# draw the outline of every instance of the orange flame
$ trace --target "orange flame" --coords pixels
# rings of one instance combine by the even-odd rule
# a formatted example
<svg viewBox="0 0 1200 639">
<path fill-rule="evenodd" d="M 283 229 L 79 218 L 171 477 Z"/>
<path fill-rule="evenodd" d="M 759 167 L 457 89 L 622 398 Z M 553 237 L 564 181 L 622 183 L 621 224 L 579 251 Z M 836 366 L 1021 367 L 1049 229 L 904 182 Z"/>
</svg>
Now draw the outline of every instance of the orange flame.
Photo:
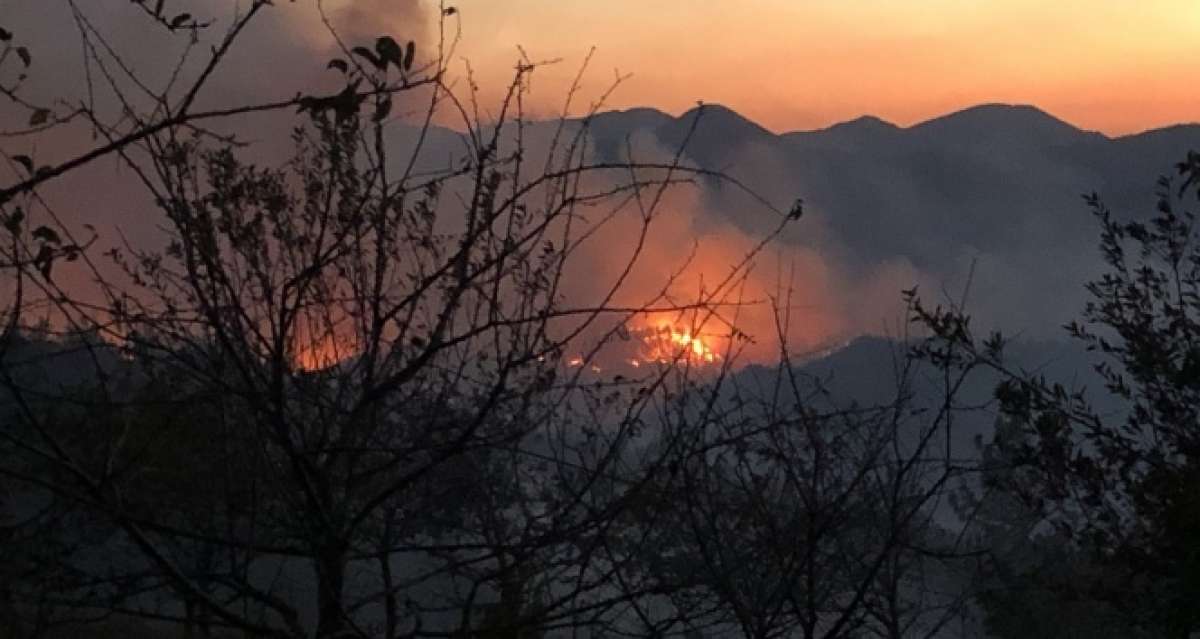
<svg viewBox="0 0 1200 639">
<path fill-rule="evenodd" d="M 724 357 L 714 348 L 715 336 L 706 335 L 698 331 L 679 327 L 664 321 L 655 326 L 649 326 L 631 331 L 641 342 L 637 358 L 630 361 L 636 367 L 643 363 L 682 364 L 701 366 L 719 363 Z"/>
<path fill-rule="evenodd" d="M 358 354 L 358 348 L 353 339 L 341 338 L 331 335 L 325 335 L 315 339 L 302 339 L 298 336 L 294 339 L 291 357 L 293 364 L 297 369 L 308 372 L 314 372 L 332 367 Z"/>
<path fill-rule="evenodd" d="M 596 374 L 612 368 L 618 371 L 629 368 L 636 369 L 651 365 L 702 367 L 721 363 L 725 358 L 717 345 L 719 340 L 728 338 L 702 332 L 692 328 L 683 328 L 666 319 L 654 320 L 646 319 L 644 325 L 634 328 L 620 327 L 616 333 L 622 340 L 607 342 L 593 360 L 580 354 L 565 356 L 561 362 L 568 368 L 586 368 Z"/>
</svg>

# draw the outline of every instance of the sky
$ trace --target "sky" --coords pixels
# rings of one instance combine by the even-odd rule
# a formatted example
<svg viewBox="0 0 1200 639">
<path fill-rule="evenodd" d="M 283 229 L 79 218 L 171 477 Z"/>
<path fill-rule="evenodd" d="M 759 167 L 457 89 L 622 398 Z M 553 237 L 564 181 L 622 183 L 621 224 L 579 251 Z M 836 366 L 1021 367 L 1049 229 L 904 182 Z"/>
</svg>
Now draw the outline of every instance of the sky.
<svg viewBox="0 0 1200 639">
<path fill-rule="evenodd" d="M 596 47 L 582 95 L 597 96 L 619 72 L 631 75 L 606 103 L 613 107 L 652 106 L 677 114 L 701 101 L 723 104 L 776 132 L 819 128 L 869 113 L 904 126 L 976 104 L 992 102 L 1034 104 L 1078 126 L 1115 135 L 1200 119 L 1200 91 L 1194 86 L 1200 64 L 1200 3 L 1193 0 L 854 0 L 842 1 L 792 0 L 604 0 L 458 0 L 464 37 L 458 53 L 470 62 L 486 94 L 499 91 L 516 58 L 518 44 L 535 60 L 561 59 L 535 77 L 534 104 L 552 113 L 559 109 L 563 93 L 591 47 Z"/>
</svg>

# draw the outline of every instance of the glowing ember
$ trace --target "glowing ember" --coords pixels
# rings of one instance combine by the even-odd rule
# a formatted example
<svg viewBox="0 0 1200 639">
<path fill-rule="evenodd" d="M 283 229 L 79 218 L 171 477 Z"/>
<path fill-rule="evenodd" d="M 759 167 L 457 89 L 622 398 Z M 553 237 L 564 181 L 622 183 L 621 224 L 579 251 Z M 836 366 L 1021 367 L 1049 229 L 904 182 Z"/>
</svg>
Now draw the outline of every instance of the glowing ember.
<svg viewBox="0 0 1200 639">
<path fill-rule="evenodd" d="M 721 355 L 713 349 L 710 337 L 685 329 L 681 329 L 669 323 L 662 323 L 655 327 L 650 327 L 629 331 L 642 342 L 638 358 L 630 361 L 635 367 L 639 366 L 639 361 L 645 363 L 653 362 L 666 364 L 681 363 L 697 366 L 717 363 L 723 359 Z"/>
<path fill-rule="evenodd" d="M 578 368 L 584 366 L 585 362 L 584 357 L 576 355 L 567 360 L 567 366 L 573 368 Z M 594 373 L 600 373 L 603 369 L 595 363 L 589 363 L 589 369 Z"/>
<path fill-rule="evenodd" d="M 731 328 L 731 335 L 702 331 L 694 324 L 689 326 L 677 323 L 678 317 L 665 317 L 660 314 L 652 317 L 639 317 L 629 324 L 616 327 L 608 336 L 618 338 L 608 340 L 588 357 L 579 352 L 562 356 L 561 365 L 574 369 L 584 369 L 596 374 L 612 372 L 619 377 L 629 373 L 634 369 L 642 369 L 652 365 L 689 367 L 696 368 L 722 364 L 726 358 L 725 350 L 738 333 Z"/>
</svg>

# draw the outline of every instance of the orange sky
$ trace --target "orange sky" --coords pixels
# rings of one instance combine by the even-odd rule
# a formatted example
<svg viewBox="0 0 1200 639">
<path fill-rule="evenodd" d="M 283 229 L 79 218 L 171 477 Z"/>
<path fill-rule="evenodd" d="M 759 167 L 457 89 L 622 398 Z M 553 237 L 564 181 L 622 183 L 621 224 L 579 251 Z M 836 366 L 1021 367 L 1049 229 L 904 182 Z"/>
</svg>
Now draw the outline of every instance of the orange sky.
<svg viewBox="0 0 1200 639">
<path fill-rule="evenodd" d="M 1200 2 L 1193 0 L 458 0 L 465 37 L 458 53 L 470 60 L 487 91 L 495 92 L 514 62 L 518 43 L 537 59 L 562 58 L 563 62 L 537 74 L 533 102 L 548 111 L 560 104 L 564 88 L 592 44 L 598 48 L 583 96 L 594 97 L 612 78 L 615 69 L 633 74 L 609 102 L 610 107 L 653 106 L 677 114 L 701 100 L 724 104 L 776 131 L 817 128 L 868 113 L 905 125 L 982 102 L 1032 103 L 1082 127 L 1119 135 L 1165 124 L 1200 120 Z"/>
</svg>

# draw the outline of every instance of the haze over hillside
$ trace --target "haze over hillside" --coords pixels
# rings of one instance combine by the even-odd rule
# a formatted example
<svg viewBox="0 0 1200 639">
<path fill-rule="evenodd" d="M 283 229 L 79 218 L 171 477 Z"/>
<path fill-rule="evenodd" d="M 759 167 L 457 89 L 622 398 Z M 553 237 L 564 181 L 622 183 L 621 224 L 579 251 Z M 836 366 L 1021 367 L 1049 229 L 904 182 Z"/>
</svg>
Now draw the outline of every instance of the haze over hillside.
<svg viewBox="0 0 1200 639">
<path fill-rule="evenodd" d="M 796 328 L 799 350 L 823 350 L 862 334 L 898 335 L 904 320 L 900 291 L 917 285 L 926 301 L 966 300 L 977 326 L 1040 339 L 1059 339 L 1062 324 L 1078 316 L 1087 298 L 1084 284 L 1098 274 L 1101 263 L 1097 243 L 1099 227 L 1080 196 L 1096 191 L 1118 217 L 1149 215 L 1156 203 L 1156 183 L 1191 149 L 1200 148 L 1200 124 L 1183 124 L 1116 138 L 1079 128 L 1033 106 L 986 103 L 903 128 L 868 115 L 817 130 L 776 134 L 722 105 L 706 105 L 675 117 L 649 107 L 599 113 L 587 121 L 594 161 L 669 159 L 683 146 L 683 161 L 730 175 L 782 208 L 801 197 L 806 213 L 758 258 L 755 277 L 763 290 L 770 290 L 779 274 L 794 265 L 796 305 L 804 313 Z M 710 252 L 696 261 L 711 281 L 777 224 L 778 218 L 733 188 L 711 181 L 669 203 L 663 229 L 651 235 L 635 292 L 654 290 L 688 257 L 693 239 Z M 424 134 L 424 168 L 446 168 L 465 149 L 463 132 L 436 127 Z M 579 257 L 589 270 L 610 268 L 622 238 L 618 233 Z M 530 122 L 526 133 L 544 147 L 558 125 L 553 121 Z M 390 139 L 396 149 L 410 148 L 417 139 L 417 129 L 397 126 Z M 773 328 L 768 317 L 743 316 L 745 329 L 766 339 Z M 575 293 L 586 288 L 587 277 L 574 284 Z M 685 295 L 695 288 L 694 280 L 681 287 Z"/>
<path fill-rule="evenodd" d="M 687 157 L 708 169 L 724 171 L 777 200 L 800 196 L 807 205 L 806 222 L 788 228 L 783 239 L 790 246 L 816 248 L 854 279 L 885 263 L 909 264 L 928 281 L 937 282 L 960 294 L 973 260 L 977 260 L 970 301 L 972 310 L 985 322 L 1042 336 L 1058 334 L 1057 327 L 1080 310 L 1084 296 L 1083 283 L 1094 274 L 1099 261 L 1096 243 L 1098 230 L 1080 196 L 1096 191 L 1119 216 L 1148 214 L 1156 203 L 1155 182 L 1191 149 L 1200 148 L 1200 124 L 1185 124 L 1114 138 L 1078 128 L 1032 106 L 989 104 L 966 109 L 905 128 L 866 116 L 819 130 L 775 134 L 730 110 L 715 104 L 674 117 L 649 109 L 602 113 L 592 123 L 598 151 L 618 158 L 626 138 L 648 134 L 668 149 L 680 144 L 698 113 L 702 119 L 687 147 Z M 741 213 L 748 209 L 726 190 L 709 190 L 707 207 L 747 232 L 761 232 L 769 221 Z"/>
<path fill-rule="evenodd" d="M 903 128 L 868 115 L 818 130 L 776 134 L 720 105 L 709 105 L 675 117 L 650 108 L 603 112 L 588 121 L 595 160 L 638 159 L 670 159 L 701 116 L 684 150 L 684 161 L 729 174 L 782 208 L 802 197 L 806 213 L 758 258 L 755 274 L 762 290 L 771 290 L 780 274 L 795 267 L 795 305 L 805 314 L 795 327 L 798 350 L 826 349 L 862 334 L 898 334 L 904 317 L 900 291 L 917 285 L 927 301 L 961 300 L 969 278 L 968 308 L 979 326 L 1042 339 L 1062 337 L 1061 324 L 1077 316 L 1085 301 L 1084 283 L 1096 276 L 1101 261 L 1096 244 L 1099 229 L 1080 196 L 1097 191 L 1118 217 L 1145 215 L 1153 210 L 1157 177 L 1169 173 L 1189 149 L 1200 148 L 1200 124 L 1184 124 L 1117 138 L 1083 130 L 1031 106 L 989 104 L 973 107 Z M 735 189 L 709 182 L 671 202 L 663 231 L 650 236 L 640 279 L 630 283 L 637 295 L 656 289 L 689 256 L 692 239 L 700 241 L 707 280 L 720 276 L 779 220 Z M 113 177 L 109 166 L 96 167 L 79 180 L 51 194 L 69 223 L 96 224 L 106 246 L 123 235 L 135 243 L 157 242 L 158 226 L 143 223 L 153 203 Z M 464 148 L 462 132 L 435 127 L 424 137 L 423 166 L 444 169 Z M 587 271 L 611 269 L 617 233 L 580 258 Z M 396 149 L 410 148 L 418 136 L 414 128 L 399 125 L 388 134 Z M 747 331 L 769 339 L 770 318 L 744 316 Z M 287 145 L 275 140 L 250 147 L 272 159 L 287 153 Z M 528 128 L 543 146 L 557 123 L 541 121 Z M 694 292 L 698 277 L 680 287 Z M 754 361 L 775 354 L 767 348 Z"/>
</svg>

